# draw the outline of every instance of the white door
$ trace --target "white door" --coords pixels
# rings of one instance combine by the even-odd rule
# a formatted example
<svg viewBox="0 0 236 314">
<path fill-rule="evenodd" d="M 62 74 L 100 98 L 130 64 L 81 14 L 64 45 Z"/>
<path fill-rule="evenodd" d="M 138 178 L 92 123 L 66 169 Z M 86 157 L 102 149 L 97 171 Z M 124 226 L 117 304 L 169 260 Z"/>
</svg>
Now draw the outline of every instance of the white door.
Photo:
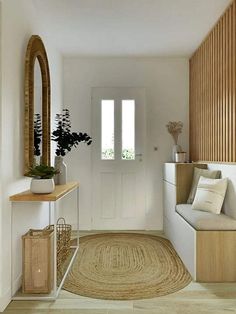
<svg viewBox="0 0 236 314">
<path fill-rule="evenodd" d="M 145 229 L 146 225 L 145 216 L 145 140 L 146 133 L 145 120 L 145 88 L 92 88 L 92 136 L 93 140 L 92 151 L 93 174 L 92 199 L 92 228 L 95 230 L 124 230 Z"/>
</svg>

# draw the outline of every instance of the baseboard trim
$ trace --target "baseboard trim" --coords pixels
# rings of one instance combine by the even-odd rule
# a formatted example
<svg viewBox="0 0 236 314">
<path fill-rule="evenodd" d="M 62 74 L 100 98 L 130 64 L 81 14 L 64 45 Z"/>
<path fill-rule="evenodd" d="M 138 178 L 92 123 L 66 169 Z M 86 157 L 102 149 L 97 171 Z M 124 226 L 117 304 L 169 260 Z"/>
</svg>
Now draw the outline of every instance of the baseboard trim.
<svg viewBox="0 0 236 314">
<path fill-rule="evenodd" d="M 14 281 L 12 287 L 12 294 L 15 295 L 15 294 L 20 288 L 22 284 L 22 274 L 20 274 Z"/>
<path fill-rule="evenodd" d="M 9 289 L 4 295 L 0 297 L 0 312 L 3 312 L 11 301 L 11 289 Z"/>
</svg>

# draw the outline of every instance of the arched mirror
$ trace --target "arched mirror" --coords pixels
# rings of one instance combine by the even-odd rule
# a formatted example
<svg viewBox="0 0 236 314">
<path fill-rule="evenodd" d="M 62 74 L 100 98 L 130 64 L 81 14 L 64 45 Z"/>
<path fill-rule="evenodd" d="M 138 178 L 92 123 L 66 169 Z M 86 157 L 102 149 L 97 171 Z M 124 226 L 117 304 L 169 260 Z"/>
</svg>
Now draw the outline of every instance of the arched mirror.
<svg viewBox="0 0 236 314">
<path fill-rule="evenodd" d="M 47 56 L 45 48 L 41 38 L 34 34 L 30 39 L 27 47 L 25 63 L 25 130 L 24 134 L 25 138 L 25 173 L 27 173 L 30 167 L 37 163 L 37 164 L 42 163 L 50 166 L 50 76 Z"/>
</svg>

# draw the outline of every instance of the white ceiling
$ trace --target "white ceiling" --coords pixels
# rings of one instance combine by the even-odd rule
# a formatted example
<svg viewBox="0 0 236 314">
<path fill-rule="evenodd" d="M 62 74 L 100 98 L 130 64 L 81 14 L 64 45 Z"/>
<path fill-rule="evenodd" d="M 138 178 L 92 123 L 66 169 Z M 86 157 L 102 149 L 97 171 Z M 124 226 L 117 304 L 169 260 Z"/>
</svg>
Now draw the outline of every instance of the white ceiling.
<svg viewBox="0 0 236 314">
<path fill-rule="evenodd" d="M 54 42 L 59 50 L 65 55 L 100 56 L 188 56 L 192 54 L 232 0 L 33 0 L 39 16 L 48 32 L 50 40 Z"/>
</svg>

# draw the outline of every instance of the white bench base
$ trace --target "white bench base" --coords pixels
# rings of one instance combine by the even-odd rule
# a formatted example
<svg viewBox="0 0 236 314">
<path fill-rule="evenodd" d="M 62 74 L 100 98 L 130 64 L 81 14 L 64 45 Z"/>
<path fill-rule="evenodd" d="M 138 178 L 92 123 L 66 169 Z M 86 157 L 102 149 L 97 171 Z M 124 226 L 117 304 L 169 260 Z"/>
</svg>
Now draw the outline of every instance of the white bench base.
<svg viewBox="0 0 236 314">
<path fill-rule="evenodd" d="M 186 197 L 189 193 L 191 178 L 194 167 L 199 165 L 193 164 L 180 164 L 166 163 L 164 170 L 164 231 L 166 235 L 171 242 L 180 257 L 194 280 L 200 282 L 236 282 L 236 230 L 199 231 L 195 229 L 181 216 L 175 211 L 175 205 L 181 202 L 183 203 L 187 201 Z M 219 170 L 221 169 L 219 164 Z"/>
</svg>

